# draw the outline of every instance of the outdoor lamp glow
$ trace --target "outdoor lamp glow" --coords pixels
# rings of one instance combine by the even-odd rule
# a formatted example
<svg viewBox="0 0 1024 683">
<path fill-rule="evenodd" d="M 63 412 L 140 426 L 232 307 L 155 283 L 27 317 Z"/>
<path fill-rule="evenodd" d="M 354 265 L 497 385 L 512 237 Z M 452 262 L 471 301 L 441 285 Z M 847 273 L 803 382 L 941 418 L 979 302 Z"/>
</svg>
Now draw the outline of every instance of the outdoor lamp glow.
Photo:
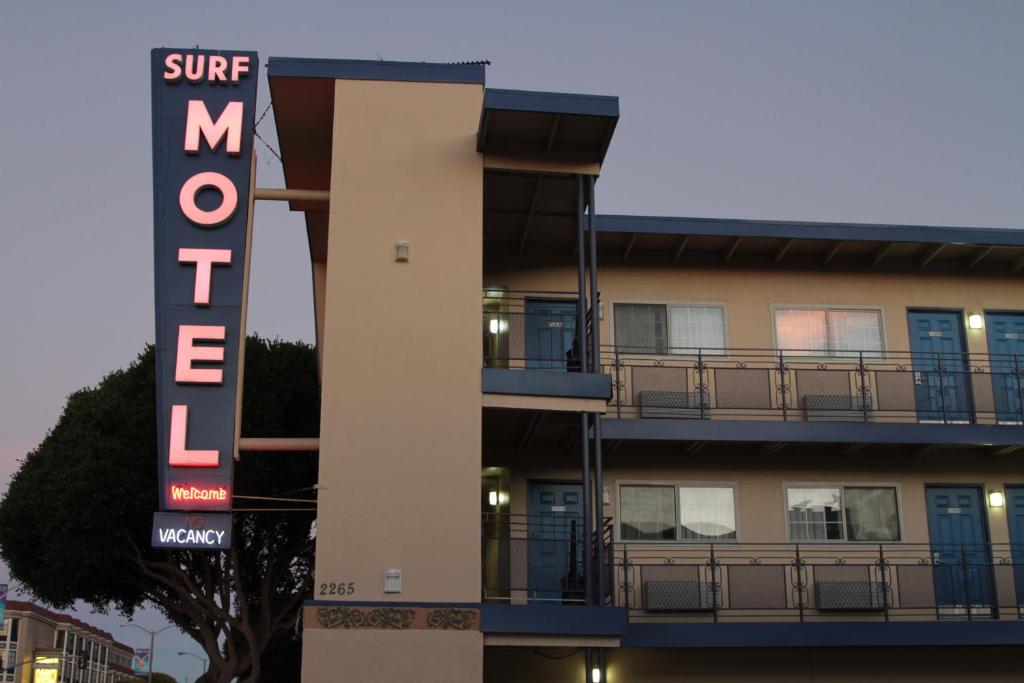
<svg viewBox="0 0 1024 683">
<path fill-rule="evenodd" d="M 498 494 L 497 490 L 490 490 L 488 498 L 489 504 L 493 507 L 497 506 L 499 501 Z"/>
<path fill-rule="evenodd" d="M 968 327 L 971 329 L 984 329 L 984 317 L 980 314 L 975 313 L 968 316 Z"/>
<path fill-rule="evenodd" d="M 591 683 L 601 683 L 601 669 L 597 666 L 593 666 L 591 673 Z"/>
<path fill-rule="evenodd" d="M 988 498 L 990 507 L 997 508 L 1002 508 L 1005 504 L 1005 500 L 1003 492 L 995 490 L 988 492 Z"/>
</svg>

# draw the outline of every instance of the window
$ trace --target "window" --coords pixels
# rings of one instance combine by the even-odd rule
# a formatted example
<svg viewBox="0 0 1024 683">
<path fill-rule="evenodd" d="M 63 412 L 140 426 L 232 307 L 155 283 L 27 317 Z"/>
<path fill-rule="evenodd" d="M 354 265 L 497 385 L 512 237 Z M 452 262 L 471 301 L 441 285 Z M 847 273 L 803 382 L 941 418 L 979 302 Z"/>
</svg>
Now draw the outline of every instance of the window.
<svg viewBox="0 0 1024 683">
<path fill-rule="evenodd" d="M 786 490 L 787 521 L 789 540 L 793 542 L 814 541 L 900 541 L 900 533 L 897 493 L 895 487 L 839 486 L 822 486 L 818 487 L 791 487 Z"/>
<path fill-rule="evenodd" d="M 702 541 L 733 540 L 737 538 L 734 488 L 730 486 L 712 485 L 621 485 L 620 490 L 620 535 L 623 540 L 669 540 Z"/>
<path fill-rule="evenodd" d="M 679 491 L 680 540 L 736 540 L 736 535 L 734 493 L 732 487 L 692 486 L 680 486 Z"/>
<path fill-rule="evenodd" d="M 720 306 L 695 304 L 682 304 L 678 305 L 617 303 L 614 307 L 616 345 L 623 352 L 664 354 L 668 353 L 685 354 L 696 354 L 699 348 L 703 353 L 722 354 L 726 345 L 724 308 Z"/>
<path fill-rule="evenodd" d="M 622 486 L 620 492 L 621 537 L 625 540 L 674 540 L 676 522 L 674 500 L 674 488 L 670 486 Z"/>
<path fill-rule="evenodd" d="M 802 308 L 777 308 L 774 315 L 776 343 L 778 348 L 794 355 L 826 355 L 844 357 L 857 357 L 860 352 L 878 352 L 883 350 L 880 311 Z"/>
<path fill-rule="evenodd" d="M 19 620 L 18 618 L 12 618 L 10 621 L 10 626 L 8 632 L 8 640 L 10 643 L 14 643 L 18 642 Z"/>
</svg>

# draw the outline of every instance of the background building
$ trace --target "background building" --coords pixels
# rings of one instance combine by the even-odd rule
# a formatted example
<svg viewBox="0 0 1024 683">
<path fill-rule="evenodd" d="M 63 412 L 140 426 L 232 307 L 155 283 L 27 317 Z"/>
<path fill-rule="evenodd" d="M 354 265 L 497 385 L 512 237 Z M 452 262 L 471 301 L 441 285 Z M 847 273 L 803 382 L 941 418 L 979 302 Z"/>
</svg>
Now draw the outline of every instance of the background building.
<svg viewBox="0 0 1024 683">
<path fill-rule="evenodd" d="M 598 215 L 595 186 L 620 113 L 617 98 L 485 89 L 483 65 L 271 59 L 268 70 L 286 180 L 293 210 L 304 212 L 310 249 L 322 387 L 316 590 L 304 613 L 303 680 L 334 681 L 339 661 L 359 680 L 678 680 L 727 680 L 752 675 L 781 680 L 1016 679 L 1024 632 L 1021 616 L 1024 483 L 1021 466 L 1024 360 L 1024 234 L 1015 231 Z"/>
<path fill-rule="evenodd" d="M 12 600 L 7 602 L 7 609 L 0 640 L 0 650 L 3 654 L 3 671 L 1 681 L 21 683 L 112 683 L 132 677 L 130 666 L 133 649 L 118 642 L 108 633 L 68 615 L 54 612 L 28 602 Z"/>
</svg>

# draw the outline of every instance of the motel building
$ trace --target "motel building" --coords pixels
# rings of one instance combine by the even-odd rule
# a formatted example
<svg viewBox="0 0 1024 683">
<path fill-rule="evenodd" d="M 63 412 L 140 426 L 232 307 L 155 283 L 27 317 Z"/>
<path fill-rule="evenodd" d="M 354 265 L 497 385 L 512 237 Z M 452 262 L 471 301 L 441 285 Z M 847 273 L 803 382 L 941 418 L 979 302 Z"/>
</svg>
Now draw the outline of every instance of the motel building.
<svg viewBox="0 0 1024 683">
<path fill-rule="evenodd" d="M 0 681 L 7 683 L 117 683 L 121 681 L 136 680 L 131 671 L 132 648 L 115 640 L 111 634 L 66 614 L 57 613 L 29 602 L 11 600 L 6 602 L 6 610 L 0 632 L 0 653 L 3 659 Z"/>
<path fill-rule="evenodd" d="M 292 445 L 319 451 L 315 587 L 303 609 L 302 681 L 631 682 L 639 681 L 1009 681 L 1024 678 L 1024 231 L 601 214 L 599 177 L 621 113 L 617 97 L 487 88 L 484 65 L 274 58 L 265 61 L 287 187 L 254 189 L 239 202 L 255 202 L 256 241 L 261 201 L 285 201 L 306 220 L 322 397 L 321 434 Z M 239 466 L 258 466 L 260 447 L 289 448 L 287 440 L 242 440 Z M 204 447 L 190 424 L 187 448 Z"/>
</svg>

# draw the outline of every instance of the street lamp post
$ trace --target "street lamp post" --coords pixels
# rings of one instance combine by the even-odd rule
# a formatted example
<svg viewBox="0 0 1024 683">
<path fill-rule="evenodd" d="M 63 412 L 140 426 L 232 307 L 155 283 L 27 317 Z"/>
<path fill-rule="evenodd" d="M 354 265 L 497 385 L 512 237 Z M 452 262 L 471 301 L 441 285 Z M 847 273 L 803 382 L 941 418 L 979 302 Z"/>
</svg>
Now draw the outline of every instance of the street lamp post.
<svg viewBox="0 0 1024 683">
<path fill-rule="evenodd" d="M 165 630 L 172 628 L 173 625 L 169 625 L 156 631 L 150 630 L 136 624 L 130 623 L 126 624 L 121 624 L 122 627 L 134 627 L 139 629 L 150 635 L 150 658 L 147 677 L 147 682 L 152 683 L 153 666 L 155 659 L 155 650 L 154 648 L 155 636 Z"/>
<path fill-rule="evenodd" d="M 177 654 L 180 656 L 190 656 L 200 661 L 202 668 L 202 673 L 204 674 L 208 672 L 208 667 L 209 661 L 205 658 L 190 652 L 180 651 Z"/>
</svg>

